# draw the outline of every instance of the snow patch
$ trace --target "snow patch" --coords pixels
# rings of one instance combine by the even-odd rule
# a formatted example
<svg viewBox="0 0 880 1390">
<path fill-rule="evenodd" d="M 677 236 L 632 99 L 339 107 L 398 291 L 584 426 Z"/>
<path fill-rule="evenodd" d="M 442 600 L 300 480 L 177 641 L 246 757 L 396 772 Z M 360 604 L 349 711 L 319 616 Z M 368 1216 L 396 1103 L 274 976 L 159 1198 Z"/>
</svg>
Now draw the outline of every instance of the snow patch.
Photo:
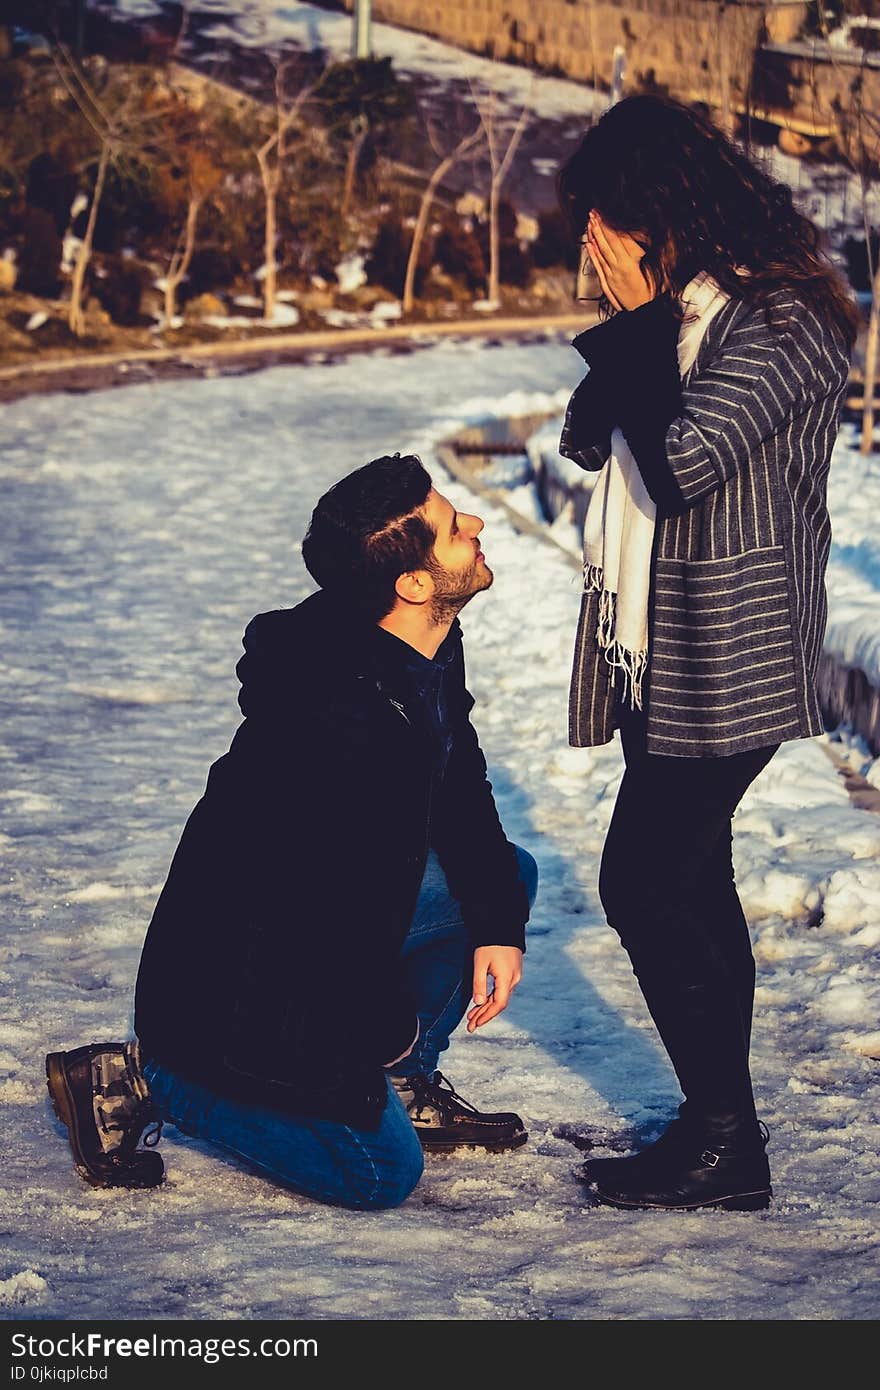
<svg viewBox="0 0 880 1390">
<path fill-rule="evenodd" d="M 67 893 L 66 900 L 71 903 L 91 903 L 113 901 L 134 896 L 142 896 L 147 890 L 137 887 L 114 885 L 103 882 L 94 882 L 81 889 L 74 890 Z"/>
<path fill-rule="evenodd" d="M 41 1300 L 50 1288 L 47 1281 L 34 1270 L 25 1269 L 4 1280 L 0 1280 L 0 1306 L 13 1307 L 25 1306 Z"/>
<path fill-rule="evenodd" d="M 352 254 L 342 259 L 335 267 L 335 273 L 341 293 L 350 294 L 367 283 L 367 276 L 365 268 L 365 257 L 360 254 Z"/>
</svg>

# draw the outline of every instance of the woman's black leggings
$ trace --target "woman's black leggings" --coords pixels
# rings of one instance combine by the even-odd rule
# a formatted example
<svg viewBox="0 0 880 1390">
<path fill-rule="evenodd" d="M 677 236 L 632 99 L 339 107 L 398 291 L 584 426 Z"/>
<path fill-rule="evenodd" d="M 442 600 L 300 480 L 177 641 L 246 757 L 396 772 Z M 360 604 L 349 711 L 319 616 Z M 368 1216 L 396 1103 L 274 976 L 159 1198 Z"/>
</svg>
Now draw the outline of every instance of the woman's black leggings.
<svg viewBox="0 0 880 1390">
<path fill-rule="evenodd" d="M 770 760 L 779 745 L 718 757 L 670 757 L 647 753 L 643 715 L 627 713 L 620 720 L 626 766 L 603 851 L 598 889 L 607 917 L 628 952 L 641 989 L 684 1093 L 688 1115 L 721 1129 L 755 1122 L 748 1058 L 755 976 L 749 931 L 736 890 L 732 858 L 732 815 L 748 787 Z"/>
</svg>

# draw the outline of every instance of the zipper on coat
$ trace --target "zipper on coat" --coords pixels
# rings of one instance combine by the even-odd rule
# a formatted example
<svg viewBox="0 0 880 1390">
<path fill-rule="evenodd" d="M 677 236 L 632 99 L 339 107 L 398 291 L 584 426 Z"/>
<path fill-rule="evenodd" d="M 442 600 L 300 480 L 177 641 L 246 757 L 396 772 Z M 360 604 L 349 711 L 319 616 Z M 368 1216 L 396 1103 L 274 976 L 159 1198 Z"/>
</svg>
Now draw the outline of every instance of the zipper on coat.
<svg viewBox="0 0 880 1390">
<path fill-rule="evenodd" d="M 394 709 L 398 711 L 408 725 L 412 726 L 411 721 L 408 716 L 403 705 L 398 701 L 389 696 L 387 696 L 388 701 Z"/>
<path fill-rule="evenodd" d="M 419 862 L 419 871 L 418 882 L 420 883 L 424 872 L 430 847 L 431 821 L 431 815 L 433 807 L 434 783 L 434 775 L 432 774 L 429 781 L 427 804 L 425 821 L 426 829 L 424 842 Z M 403 704 L 384 692 L 388 702 L 401 716 L 412 729 L 412 722 L 407 714 Z"/>
<path fill-rule="evenodd" d="M 434 783 L 434 774 L 432 773 L 429 782 L 426 817 L 426 835 L 421 857 L 421 873 L 423 873 L 430 844 L 430 820 L 433 803 Z M 387 696 L 388 701 L 398 712 L 409 726 L 413 726 L 402 704 L 391 696 Z"/>
</svg>

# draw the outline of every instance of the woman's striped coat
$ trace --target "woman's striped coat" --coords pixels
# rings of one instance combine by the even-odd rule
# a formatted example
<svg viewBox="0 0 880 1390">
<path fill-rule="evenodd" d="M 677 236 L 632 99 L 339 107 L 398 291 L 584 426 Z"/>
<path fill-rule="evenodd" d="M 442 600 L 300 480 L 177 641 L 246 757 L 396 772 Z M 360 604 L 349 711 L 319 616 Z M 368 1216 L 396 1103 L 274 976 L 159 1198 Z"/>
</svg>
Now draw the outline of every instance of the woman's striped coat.
<svg viewBox="0 0 880 1390">
<path fill-rule="evenodd" d="M 682 410 L 666 431 L 665 454 L 681 500 L 675 514 L 658 515 L 653 564 L 646 699 L 648 752 L 676 756 L 724 755 L 822 732 L 815 681 L 826 621 L 825 572 L 832 533 L 826 506 L 826 483 L 850 362 L 838 338 L 794 291 L 777 291 L 770 300 L 774 320 L 785 319 L 783 330 L 768 327 L 763 308 L 733 298 L 710 324 L 695 362 L 682 383 Z M 615 727 L 615 696 L 608 666 L 595 638 L 598 594 L 585 591 L 577 635 L 570 698 L 570 742 L 577 747 L 608 743 Z M 591 470 L 602 467 L 609 451 L 607 423 L 594 431 L 574 409 L 577 392 L 569 405 L 559 451 Z"/>
</svg>

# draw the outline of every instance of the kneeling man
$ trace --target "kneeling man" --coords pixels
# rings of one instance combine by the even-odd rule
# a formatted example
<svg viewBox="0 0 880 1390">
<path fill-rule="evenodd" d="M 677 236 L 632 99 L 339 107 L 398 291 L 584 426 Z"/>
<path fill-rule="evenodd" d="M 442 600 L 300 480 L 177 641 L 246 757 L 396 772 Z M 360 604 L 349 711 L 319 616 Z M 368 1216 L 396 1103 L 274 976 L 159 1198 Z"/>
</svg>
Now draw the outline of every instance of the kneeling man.
<svg viewBox="0 0 880 1390">
<path fill-rule="evenodd" d="M 135 991 L 135 1041 L 92 1045 L 47 1056 L 48 1086 L 83 1177 L 99 1186 L 155 1186 L 165 1166 L 151 1146 L 162 1120 L 257 1165 L 266 1175 L 318 1200 L 353 1208 L 377 1209 L 402 1203 L 421 1177 L 424 1150 L 517 1148 L 528 1136 L 517 1114 L 481 1112 L 458 1095 L 436 1065 L 465 1012 L 471 1033 L 502 1011 L 520 979 L 525 927 L 537 888 L 536 863 L 503 834 L 470 712 L 458 611 L 494 579 L 480 548 L 481 519 L 456 512 L 415 456 L 377 459 L 344 478 L 318 501 L 303 546 L 304 562 L 320 589 L 294 608 L 260 614 L 248 625 L 237 670 L 243 719 L 227 752 L 211 767 L 204 794 L 186 824 L 146 937 Z"/>
</svg>

